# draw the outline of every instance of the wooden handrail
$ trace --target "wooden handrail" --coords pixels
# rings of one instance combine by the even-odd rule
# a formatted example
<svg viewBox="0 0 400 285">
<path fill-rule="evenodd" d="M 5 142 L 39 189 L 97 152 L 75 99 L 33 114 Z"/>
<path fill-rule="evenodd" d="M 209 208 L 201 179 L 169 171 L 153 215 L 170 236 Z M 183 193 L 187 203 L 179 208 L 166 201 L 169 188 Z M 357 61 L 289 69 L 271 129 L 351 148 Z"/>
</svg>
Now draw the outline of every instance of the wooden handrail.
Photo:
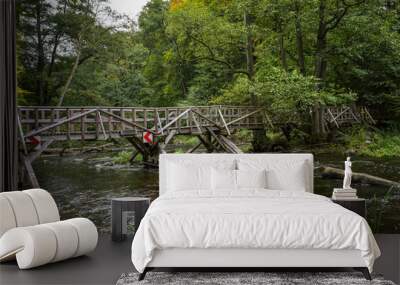
<svg viewBox="0 0 400 285">
<path fill-rule="evenodd" d="M 34 130 L 24 135 L 25 139 L 26 138 L 37 135 L 45 131 L 47 131 L 63 124 L 68 122 L 73 121 L 80 118 L 85 116 L 93 112 L 97 111 L 96 109 L 92 109 L 90 110 L 71 117 L 69 118 L 64 118 L 57 122 L 49 126 L 44 127 L 36 130 Z"/>
<path fill-rule="evenodd" d="M 241 117 L 231 121 L 226 124 L 228 126 L 242 120 L 255 114 L 263 110 L 263 108 L 261 108 L 259 109 L 254 111 Z"/>
<path fill-rule="evenodd" d="M 191 108 L 188 109 L 183 112 L 178 116 L 174 118 L 171 122 L 167 123 L 164 127 L 161 127 L 161 131 L 158 133 L 160 134 L 167 129 L 176 122 L 182 117 L 187 114 L 187 113 L 191 111 Z"/>
</svg>

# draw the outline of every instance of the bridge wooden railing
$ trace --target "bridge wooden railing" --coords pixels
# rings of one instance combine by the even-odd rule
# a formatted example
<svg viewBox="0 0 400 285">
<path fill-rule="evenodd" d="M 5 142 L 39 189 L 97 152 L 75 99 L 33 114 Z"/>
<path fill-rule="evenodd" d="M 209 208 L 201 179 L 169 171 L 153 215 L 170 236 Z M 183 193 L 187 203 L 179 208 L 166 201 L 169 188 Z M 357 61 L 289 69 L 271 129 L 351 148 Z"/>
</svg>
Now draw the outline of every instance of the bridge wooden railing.
<svg viewBox="0 0 400 285">
<path fill-rule="evenodd" d="M 356 123 L 360 123 L 364 122 L 370 124 L 375 124 L 375 121 L 365 106 L 355 107 L 357 106 L 343 106 L 339 107 L 329 107 L 324 110 L 324 116 L 326 121 L 335 125 L 338 129 L 342 125 L 350 125 Z"/>
<path fill-rule="evenodd" d="M 201 133 L 203 128 L 221 129 L 229 132 L 236 128 L 256 129 L 263 128 L 266 121 L 266 115 L 261 108 L 242 106 L 221 106 L 187 107 L 151 108 L 135 107 L 57 107 L 29 106 L 20 106 L 18 110 L 21 129 L 25 138 L 34 136 L 49 137 L 56 140 L 97 139 L 105 139 L 109 137 L 132 136 L 138 136 L 147 131 L 157 135 L 166 135 L 173 130 L 178 134 L 184 134 Z"/>
</svg>

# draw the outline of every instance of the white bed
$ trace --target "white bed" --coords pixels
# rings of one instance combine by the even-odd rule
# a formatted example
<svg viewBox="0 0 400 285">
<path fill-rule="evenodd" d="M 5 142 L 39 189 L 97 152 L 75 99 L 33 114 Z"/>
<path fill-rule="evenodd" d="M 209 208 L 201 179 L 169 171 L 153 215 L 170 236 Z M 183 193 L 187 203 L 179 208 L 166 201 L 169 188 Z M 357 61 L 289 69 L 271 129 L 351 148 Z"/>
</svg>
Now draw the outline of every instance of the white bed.
<svg viewBox="0 0 400 285">
<path fill-rule="evenodd" d="M 372 269 L 374 261 L 381 254 L 368 224 L 362 217 L 331 202 L 328 198 L 313 194 L 313 158 L 311 154 L 165 154 L 160 156 L 160 197 L 153 202 L 141 223 L 132 243 L 132 261 L 137 270 L 142 273 L 141 279 L 149 268 L 160 267 L 238 267 L 348 267 L 361 268 L 367 279 Z M 235 186 L 228 180 L 234 175 Z M 262 183 L 265 175 L 266 185 L 262 187 L 258 184 Z"/>
</svg>

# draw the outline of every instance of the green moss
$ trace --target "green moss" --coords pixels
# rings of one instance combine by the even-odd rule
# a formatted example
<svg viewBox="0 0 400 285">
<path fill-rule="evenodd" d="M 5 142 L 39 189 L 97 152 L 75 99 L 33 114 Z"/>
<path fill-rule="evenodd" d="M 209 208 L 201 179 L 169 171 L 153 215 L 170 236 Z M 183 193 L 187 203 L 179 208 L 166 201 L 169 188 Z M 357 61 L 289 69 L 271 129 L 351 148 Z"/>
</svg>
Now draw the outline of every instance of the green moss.
<svg viewBox="0 0 400 285">
<path fill-rule="evenodd" d="M 251 130 L 243 129 L 238 129 L 233 135 L 235 141 L 243 143 L 250 142 L 252 141 L 252 132 Z"/>
<path fill-rule="evenodd" d="M 197 137 L 193 136 L 176 136 L 174 139 L 174 143 L 177 144 L 182 144 L 192 146 L 196 145 L 199 141 Z"/>
<path fill-rule="evenodd" d="M 140 153 L 136 156 L 135 161 L 143 161 L 143 155 Z"/>
<path fill-rule="evenodd" d="M 127 151 L 121 151 L 114 157 L 113 158 L 113 162 L 117 164 L 128 164 L 130 161 L 131 156 L 131 152 Z"/>
<path fill-rule="evenodd" d="M 176 148 L 175 151 L 175 153 L 180 154 L 185 153 L 184 149 L 180 148 Z"/>
<path fill-rule="evenodd" d="M 240 146 L 240 148 L 244 153 L 248 153 L 252 152 L 253 147 L 252 146 L 251 144 L 247 143 L 248 144 L 244 144 Z"/>
</svg>

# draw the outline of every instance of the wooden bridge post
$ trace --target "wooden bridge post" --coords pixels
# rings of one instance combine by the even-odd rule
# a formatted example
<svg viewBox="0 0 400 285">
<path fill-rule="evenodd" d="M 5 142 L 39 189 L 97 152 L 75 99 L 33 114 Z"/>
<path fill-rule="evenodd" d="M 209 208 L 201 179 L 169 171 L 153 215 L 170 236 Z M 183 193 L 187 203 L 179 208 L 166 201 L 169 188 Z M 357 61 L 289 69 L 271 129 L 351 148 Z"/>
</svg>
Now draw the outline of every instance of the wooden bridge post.
<svg viewBox="0 0 400 285">
<path fill-rule="evenodd" d="M 144 112 L 143 116 L 144 120 L 143 124 L 144 128 L 148 128 L 147 123 L 147 111 L 145 108 L 144 111 L 142 112 Z"/>
<path fill-rule="evenodd" d="M 34 128 L 37 129 L 39 128 L 39 113 L 38 109 L 35 109 L 35 121 Z"/>
<path fill-rule="evenodd" d="M 81 118 L 80 122 L 81 126 L 80 124 L 81 132 L 81 140 L 84 141 L 85 139 L 85 122 L 86 116 L 84 116 L 82 117 Z M 85 112 L 83 111 L 85 110 L 81 109 L 81 113 Z"/>
<path fill-rule="evenodd" d="M 112 136 L 112 129 L 113 131 L 112 122 L 112 117 L 110 116 L 108 116 L 108 129 L 109 133 L 108 137 L 111 138 Z M 108 112 L 110 113 L 113 111 L 110 109 L 108 109 Z"/>
<path fill-rule="evenodd" d="M 159 149 L 158 145 L 154 144 L 147 144 L 143 143 L 142 138 L 136 137 L 137 136 L 133 136 L 128 138 L 128 139 L 134 147 L 142 156 L 144 165 L 147 167 L 154 167 L 158 165 L 158 161 Z M 137 153 L 133 152 L 132 157 L 136 157 Z"/>
<path fill-rule="evenodd" d="M 211 138 L 211 137 L 207 132 L 206 135 L 201 135 L 201 134 L 197 136 L 198 138 L 206 148 L 206 149 L 208 153 L 212 153 L 213 152 L 215 148 L 212 143 Z"/>
<path fill-rule="evenodd" d="M 124 118 L 125 120 L 125 113 L 123 108 L 120 108 L 120 117 Z M 125 124 L 121 124 L 121 130 L 124 131 L 125 129 Z"/>
<path fill-rule="evenodd" d="M 67 140 L 71 140 L 71 123 L 69 120 L 67 123 Z M 71 116 L 71 111 L 68 107 L 67 110 L 67 121 Z"/>
<path fill-rule="evenodd" d="M 131 113 L 132 111 L 132 122 L 135 123 L 136 121 L 136 109 L 132 108 Z M 135 127 L 133 127 L 134 134 L 137 135 L 137 128 Z"/>
<path fill-rule="evenodd" d="M 99 114 L 97 111 L 95 114 L 95 137 L 97 141 L 99 138 Z"/>
</svg>

